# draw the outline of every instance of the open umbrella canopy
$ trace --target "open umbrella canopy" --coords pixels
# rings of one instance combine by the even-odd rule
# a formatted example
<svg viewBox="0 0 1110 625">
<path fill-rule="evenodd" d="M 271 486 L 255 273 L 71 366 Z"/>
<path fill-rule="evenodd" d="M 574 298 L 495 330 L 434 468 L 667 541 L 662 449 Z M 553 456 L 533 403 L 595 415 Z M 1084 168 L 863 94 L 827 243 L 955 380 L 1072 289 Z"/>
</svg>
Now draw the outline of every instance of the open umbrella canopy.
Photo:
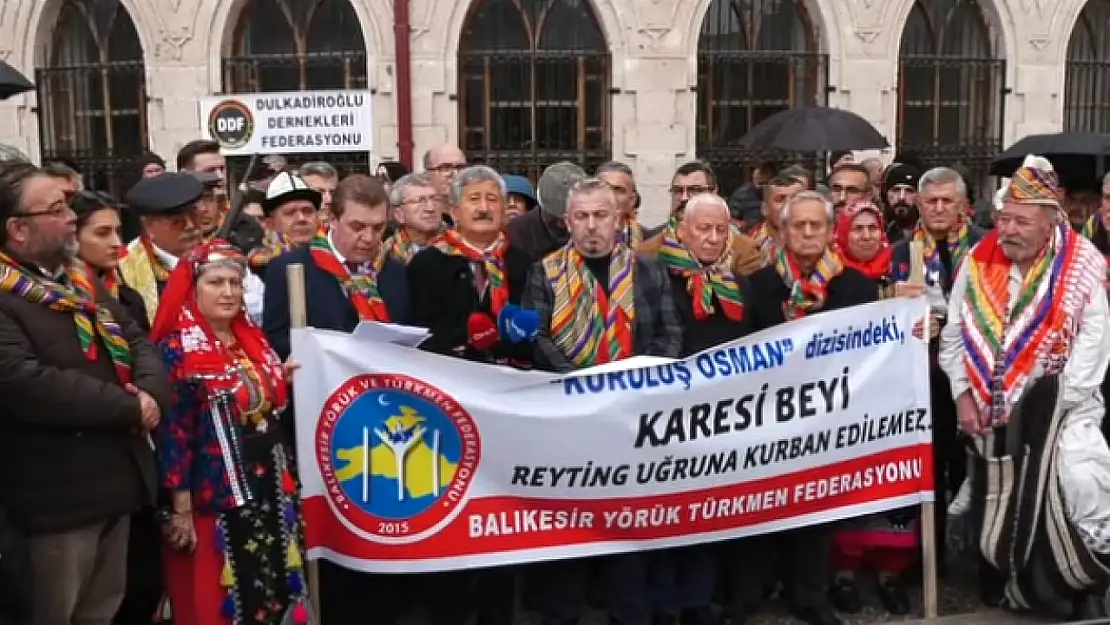
<svg viewBox="0 0 1110 625">
<path fill-rule="evenodd" d="M 750 130 L 740 141 L 741 146 L 753 150 L 781 150 L 799 152 L 827 152 L 841 150 L 862 150 L 887 148 L 889 144 L 882 134 L 863 118 L 849 111 L 825 107 L 810 107 L 782 111 L 769 117 Z"/>
<path fill-rule="evenodd" d="M 34 90 L 34 85 L 31 81 L 9 64 L 4 61 L 0 60 L 0 100 L 6 99 L 17 94 L 29 91 Z"/>
<path fill-rule="evenodd" d="M 1021 165 L 1026 155 L 1033 154 L 1047 158 L 1062 177 L 1099 177 L 1106 171 L 1110 152 L 1110 135 L 1081 132 L 1062 132 L 1048 134 L 1030 135 L 1021 139 L 997 156 L 991 163 L 990 174 L 1005 177 L 1011 176 Z"/>
</svg>

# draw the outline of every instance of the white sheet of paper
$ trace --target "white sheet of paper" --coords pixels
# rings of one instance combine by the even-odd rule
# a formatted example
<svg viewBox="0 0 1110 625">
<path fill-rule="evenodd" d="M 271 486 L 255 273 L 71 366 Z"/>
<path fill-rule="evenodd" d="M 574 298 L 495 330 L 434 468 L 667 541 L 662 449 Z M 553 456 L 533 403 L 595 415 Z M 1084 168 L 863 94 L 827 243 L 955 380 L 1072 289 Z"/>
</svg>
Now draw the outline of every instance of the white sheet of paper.
<svg viewBox="0 0 1110 625">
<path fill-rule="evenodd" d="M 417 347 L 430 336 L 430 332 L 424 328 L 396 324 L 364 321 L 359 324 L 352 333 L 352 337 L 359 341 L 377 343 L 385 343 L 408 347 Z"/>
</svg>

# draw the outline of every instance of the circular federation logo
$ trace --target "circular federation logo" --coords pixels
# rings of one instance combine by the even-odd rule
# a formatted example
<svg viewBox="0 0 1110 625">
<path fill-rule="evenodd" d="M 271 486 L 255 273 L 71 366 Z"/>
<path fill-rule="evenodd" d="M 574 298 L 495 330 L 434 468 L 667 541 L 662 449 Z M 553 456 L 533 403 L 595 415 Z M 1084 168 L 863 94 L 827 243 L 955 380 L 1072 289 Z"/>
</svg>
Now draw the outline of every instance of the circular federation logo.
<svg viewBox="0 0 1110 625">
<path fill-rule="evenodd" d="M 249 142 L 253 134 L 254 124 L 253 116 L 249 108 L 244 104 L 236 100 L 225 100 L 213 107 L 208 118 L 208 127 L 211 138 L 219 143 L 223 148 L 232 149 L 243 147 Z"/>
<path fill-rule="evenodd" d="M 389 374 L 366 374 L 350 378 L 327 398 L 316 431 L 317 461 L 323 478 L 326 494 L 334 510 L 348 522 L 371 537 L 390 542 L 411 542 L 429 535 L 460 511 L 480 459 L 480 439 L 473 418 L 453 399 L 435 387 L 409 376 Z"/>
</svg>

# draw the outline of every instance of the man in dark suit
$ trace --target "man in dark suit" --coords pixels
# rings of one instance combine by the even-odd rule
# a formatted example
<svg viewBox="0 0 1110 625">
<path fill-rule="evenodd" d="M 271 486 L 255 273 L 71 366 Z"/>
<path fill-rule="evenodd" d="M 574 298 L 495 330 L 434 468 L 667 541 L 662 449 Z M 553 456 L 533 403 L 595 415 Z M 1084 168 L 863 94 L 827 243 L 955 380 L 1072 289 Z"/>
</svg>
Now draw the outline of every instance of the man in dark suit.
<svg viewBox="0 0 1110 625">
<path fill-rule="evenodd" d="M 381 255 L 382 234 L 388 220 L 388 197 L 380 182 L 363 175 L 354 175 L 343 180 L 337 187 L 330 209 L 330 231 L 318 233 L 308 246 L 295 249 L 273 260 L 267 267 L 263 327 L 271 344 L 284 361 L 290 354 L 290 308 L 286 269 L 293 264 L 303 264 L 308 325 L 313 328 L 350 332 L 362 321 L 408 323 L 410 314 L 409 297 L 404 264 Z M 373 613 L 377 622 L 389 623 L 395 615 L 384 614 L 392 604 L 390 576 L 373 576 L 345 569 L 326 560 L 320 563 L 322 621 L 339 625 L 356 625 L 366 622 L 367 614 Z"/>
<path fill-rule="evenodd" d="M 453 180 L 449 189 L 449 204 L 455 225 L 414 256 L 407 269 L 413 306 L 414 325 L 428 328 L 432 334 L 422 346 L 429 351 L 481 361 L 531 366 L 532 344 L 498 340 L 491 347 L 475 346 L 470 333 L 474 314 L 485 315 L 493 325 L 506 304 L 520 304 L 530 263 L 528 255 L 512 246 L 502 231 L 507 193 L 503 179 L 492 169 L 485 166 L 472 166 L 459 173 Z"/>
<path fill-rule="evenodd" d="M 791 198 L 783 208 L 780 217 L 781 246 L 775 251 L 771 264 L 751 276 L 749 289 L 744 293 L 745 311 L 753 331 L 761 331 L 805 316 L 872 302 L 877 299 L 878 291 L 874 283 L 862 273 L 846 266 L 829 246 L 835 216 L 833 205 L 819 192 L 803 191 Z M 787 532 L 781 532 L 744 539 L 737 544 L 738 552 L 733 558 L 737 592 L 732 620 L 739 625 L 744 623 L 748 611 L 759 598 L 774 567 L 751 566 L 750 562 L 782 562 L 781 573 L 787 585 L 793 616 L 811 625 L 840 625 L 841 621 L 830 605 L 827 597 L 831 530 L 828 526 L 815 526 Z"/>
<path fill-rule="evenodd" d="M 665 269 L 654 259 L 640 256 L 617 240 L 621 219 L 614 190 L 601 179 L 587 178 L 571 186 L 564 217 L 571 236 L 567 245 L 545 257 L 530 270 L 522 305 L 537 311 L 540 321 L 535 358 L 537 366 L 549 371 L 567 372 L 640 355 L 678 357 L 682 347 L 683 333 Z M 604 559 L 601 564 L 611 622 L 621 625 L 648 625 L 652 619 L 652 599 L 646 586 L 650 554 L 630 553 Z M 542 564 L 537 573 L 544 604 L 542 608 L 545 625 L 570 625 L 579 621 L 586 604 L 589 558 Z"/>
<path fill-rule="evenodd" d="M 477 326 L 493 334 L 497 318 L 509 304 L 520 304 L 531 259 L 527 254 L 511 246 L 503 231 L 508 190 L 501 176 L 491 168 L 478 165 L 464 169 L 451 179 L 448 201 L 453 225 L 414 256 L 407 267 L 414 314 L 414 324 L 429 329 L 432 335 L 421 346 L 430 351 L 472 360 L 530 368 L 533 350 L 531 342 L 513 343 L 506 340 L 471 335 Z M 477 610 L 479 625 L 510 625 L 513 615 L 515 567 L 494 567 L 480 571 L 441 575 L 437 587 L 442 593 L 430 607 L 435 625 L 457 625 L 466 620 L 472 610 Z M 475 326 L 475 316 L 482 322 Z"/>
</svg>

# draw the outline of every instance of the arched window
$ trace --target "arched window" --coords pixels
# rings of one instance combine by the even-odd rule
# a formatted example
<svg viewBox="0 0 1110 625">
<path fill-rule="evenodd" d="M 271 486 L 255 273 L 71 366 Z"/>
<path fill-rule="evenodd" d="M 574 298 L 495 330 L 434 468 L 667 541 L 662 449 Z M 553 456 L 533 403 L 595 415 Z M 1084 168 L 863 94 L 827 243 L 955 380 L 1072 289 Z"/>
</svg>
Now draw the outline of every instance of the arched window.
<svg viewBox="0 0 1110 625">
<path fill-rule="evenodd" d="M 118 0 L 63 0 L 43 56 L 45 64 L 36 71 L 39 109 L 39 122 L 43 161 L 63 159 L 73 163 L 85 174 L 85 185 L 122 196 L 141 175 L 139 160 L 148 145 L 147 104 L 143 51 L 131 17 Z"/>
<path fill-rule="evenodd" d="M 589 168 L 611 159 L 610 118 L 610 55 L 602 32 L 588 0 L 477 0 L 471 9 L 459 43 L 459 121 L 461 146 L 471 162 L 483 162 L 505 173 L 520 173 L 535 179 L 546 165 L 568 159 Z"/>
<path fill-rule="evenodd" d="M 349 0 L 248 0 L 240 14 L 232 35 L 230 55 L 222 60 L 224 93 L 246 93 L 367 88 L 367 50 L 358 18 Z M 323 154 L 284 154 L 291 165 L 320 160 L 328 161 L 340 169 L 341 173 L 369 173 L 369 155 L 362 152 Z M 230 163 L 235 174 L 240 175 L 250 158 L 238 157 Z"/>
<path fill-rule="evenodd" d="M 1110 40 L 1106 37 L 1110 24 L 1110 0 L 1088 0 L 1079 16 L 1071 34 L 1067 51 L 1064 129 L 1071 131 L 1086 131 L 1110 134 Z"/>
<path fill-rule="evenodd" d="M 899 54 L 898 115 L 897 152 L 914 151 L 929 166 L 950 166 L 960 163 L 972 173 L 969 182 L 975 195 L 984 196 L 990 194 L 988 170 L 990 160 L 1001 150 L 1005 63 L 997 57 L 999 44 L 993 30 L 988 26 L 983 8 L 977 0 L 915 0 L 902 35 Z"/>
<path fill-rule="evenodd" d="M 822 52 L 817 29 L 801 0 L 713 0 L 703 20 L 698 45 L 697 154 L 712 164 L 721 181 L 721 192 L 729 193 L 743 182 L 744 169 L 763 159 L 782 155 L 759 153 L 741 149 L 738 143 L 750 129 L 774 113 L 796 107 L 826 104 L 827 62 Z"/>
</svg>

